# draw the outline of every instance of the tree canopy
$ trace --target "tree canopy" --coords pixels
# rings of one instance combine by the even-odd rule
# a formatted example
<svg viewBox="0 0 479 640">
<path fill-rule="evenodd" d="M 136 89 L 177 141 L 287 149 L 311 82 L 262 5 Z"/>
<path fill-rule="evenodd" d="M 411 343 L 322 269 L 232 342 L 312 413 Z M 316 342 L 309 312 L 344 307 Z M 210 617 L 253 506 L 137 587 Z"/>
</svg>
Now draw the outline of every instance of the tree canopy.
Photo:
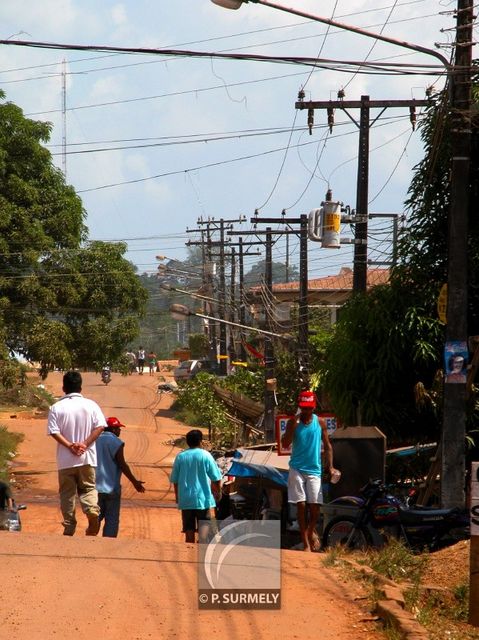
<svg viewBox="0 0 479 640">
<path fill-rule="evenodd" d="M 25 118 L 19 107 L 5 100 L 4 94 L 0 93 L 0 321 L 1 337 L 8 351 L 41 363 L 45 370 L 54 366 L 100 366 L 102 362 L 118 359 L 125 346 L 138 333 L 138 317 L 143 311 L 147 296 L 135 273 L 135 267 L 125 259 L 126 245 L 98 242 L 88 243 L 88 231 L 85 224 L 86 214 L 80 199 L 72 187 L 66 184 L 63 174 L 53 165 L 50 152 L 44 146 L 50 138 L 50 125 Z"/>
</svg>

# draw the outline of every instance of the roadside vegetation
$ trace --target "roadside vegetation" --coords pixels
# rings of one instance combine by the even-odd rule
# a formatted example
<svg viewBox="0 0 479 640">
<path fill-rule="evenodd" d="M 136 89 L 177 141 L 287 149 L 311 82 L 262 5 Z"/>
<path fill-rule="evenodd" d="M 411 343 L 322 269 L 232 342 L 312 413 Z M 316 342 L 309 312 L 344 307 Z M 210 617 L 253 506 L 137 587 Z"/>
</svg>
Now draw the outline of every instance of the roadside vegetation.
<svg viewBox="0 0 479 640">
<path fill-rule="evenodd" d="M 54 399 L 50 393 L 40 384 L 30 383 L 28 375 L 28 368 L 14 359 L 0 359 L 0 411 L 9 413 L 31 409 L 43 411 L 47 411 Z M 18 445 L 23 439 L 23 434 L 10 431 L 4 426 L 0 424 L 0 478 L 8 480 L 8 464 L 15 456 Z"/>
<path fill-rule="evenodd" d="M 139 332 L 139 318 L 144 312 L 147 294 L 138 277 L 134 265 L 124 258 L 127 244 L 90 241 L 85 223 L 86 215 L 81 199 L 66 182 L 62 172 L 54 166 L 50 152 L 45 146 L 50 140 L 51 124 L 27 119 L 19 107 L 5 99 L 4 91 L 0 91 L 0 289 L 0 358 L 5 360 L 18 355 L 31 362 L 39 363 L 44 378 L 55 367 L 68 368 L 73 366 L 99 369 L 108 362 L 113 366 Z"/>
<path fill-rule="evenodd" d="M 370 568 L 378 574 L 394 581 L 400 588 L 403 594 L 406 607 L 427 630 L 432 640 L 479 640 L 479 630 L 467 624 L 469 601 L 469 591 L 467 573 L 467 564 L 468 550 L 466 541 L 438 552 L 412 553 L 401 541 L 391 540 L 384 548 L 352 553 L 336 548 L 329 551 L 325 559 L 325 565 L 336 567 L 353 575 L 356 580 L 359 574 L 347 561 L 351 559 Z M 378 580 L 372 575 L 361 575 L 361 579 L 368 583 L 372 607 L 382 597 L 379 590 Z M 387 630 L 387 636 L 392 640 L 400 637 L 394 627 Z"/>
<path fill-rule="evenodd" d="M 23 439 L 23 434 L 8 431 L 5 426 L 0 425 L 0 479 L 4 480 L 8 480 L 8 464 L 15 456 L 18 445 Z"/>
</svg>

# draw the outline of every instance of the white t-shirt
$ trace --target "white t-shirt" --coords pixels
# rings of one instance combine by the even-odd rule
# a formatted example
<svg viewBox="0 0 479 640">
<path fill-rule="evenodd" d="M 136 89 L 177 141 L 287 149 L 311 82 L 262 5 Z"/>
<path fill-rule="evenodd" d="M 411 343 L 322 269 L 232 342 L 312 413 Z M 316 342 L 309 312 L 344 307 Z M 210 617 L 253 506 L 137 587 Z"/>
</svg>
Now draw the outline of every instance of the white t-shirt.
<svg viewBox="0 0 479 640">
<path fill-rule="evenodd" d="M 72 393 L 65 396 L 50 407 L 48 418 L 47 429 L 48 435 L 59 433 L 71 442 L 84 442 L 96 427 L 106 427 L 106 420 L 99 406 L 92 400 L 85 398 L 79 393 Z M 97 466 L 96 446 L 94 442 L 83 455 L 78 456 L 61 444 L 57 443 L 57 463 L 58 469 L 63 469 L 86 465 Z"/>
</svg>

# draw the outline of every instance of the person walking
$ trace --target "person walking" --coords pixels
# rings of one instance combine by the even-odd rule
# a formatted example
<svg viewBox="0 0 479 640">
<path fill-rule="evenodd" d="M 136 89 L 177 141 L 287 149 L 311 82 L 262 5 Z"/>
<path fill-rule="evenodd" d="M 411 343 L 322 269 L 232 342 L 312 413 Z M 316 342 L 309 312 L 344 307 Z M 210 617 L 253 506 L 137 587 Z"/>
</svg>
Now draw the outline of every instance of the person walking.
<svg viewBox="0 0 479 640">
<path fill-rule="evenodd" d="M 321 480 L 322 470 L 321 452 L 323 448 L 325 460 L 325 471 L 330 473 L 337 472 L 333 467 L 333 453 L 327 430 L 322 428 L 318 418 L 314 413 L 316 406 L 316 397 L 313 391 L 302 391 L 298 398 L 299 416 L 289 420 L 281 442 L 284 448 L 292 447 L 289 465 L 288 486 L 288 501 L 297 505 L 297 515 L 301 538 L 301 546 L 303 550 L 319 551 L 319 540 L 316 530 L 319 514 L 320 505 L 323 501 Z"/>
<path fill-rule="evenodd" d="M 136 355 L 132 350 L 128 350 L 125 355 L 127 360 L 128 366 L 128 374 L 132 376 L 132 373 L 136 371 L 136 365 L 137 359 Z"/>
<path fill-rule="evenodd" d="M 137 353 L 137 362 L 139 375 L 143 375 L 144 366 L 145 362 L 145 351 L 141 345 L 140 346 Z"/>
<path fill-rule="evenodd" d="M 151 376 L 153 376 L 155 371 L 156 371 L 157 365 L 157 357 L 155 353 L 151 350 L 148 354 L 148 358 L 149 374 Z"/>
<path fill-rule="evenodd" d="M 95 483 L 95 471 L 97 460 L 95 441 L 106 426 L 106 421 L 100 407 L 92 400 L 85 398 L 82 394 L 82 377 L 78 371 L 67 371 L 63 377 L 63 390 L 65 394 L 62 398 L 51 406 L 48 416 L 47 432 L 57 443 L 57 461 L 60 501 L 63 518 L 64 535 L 73 536 L 75 532 L 77 523 L 75 512 L 77 495 L 82 509 L 88 520 L 86 535 L 93 536 L 97 535 L 99 528 L 99 514 L 98 499 Z"/>
<path fill-rule="evenodd" d="M 186 441 L 189 448 L 176 456 L 170 478 L 174 486 L 175 499 L 181 512 L 182 520 L 182 530 L 185 535 L 185 543 L 195 543 L 195 532 L 199 530 L 199 522 L 211 520 L 210 509 L 214 507 L 219 500 L 221 491 L 220 487 L 221 473 L 214 459 L 210 453 L 202 449 L 203 434 L 199 429 L 193 429 L 186 434 Z"/>
<path fill-rule="evenodd" d="M 118 537 L 120 517 L 121 495 L 121 477 L 122 473 L 128 478 L 137 492 L 144 493 L 145 489 L 142 481 L 136 479 L 124 457 L 124 449 L 125 443 L 119 438 L 121 429 L 125 427 L 116 417 L 108 417 L 107 426 L 96 442 L 98 463 L 96 475 L 96 485 L 98 493 L 98 502 L 100 509 L 100 525 L 104 521 L 102 537 Z"/>
</svg>

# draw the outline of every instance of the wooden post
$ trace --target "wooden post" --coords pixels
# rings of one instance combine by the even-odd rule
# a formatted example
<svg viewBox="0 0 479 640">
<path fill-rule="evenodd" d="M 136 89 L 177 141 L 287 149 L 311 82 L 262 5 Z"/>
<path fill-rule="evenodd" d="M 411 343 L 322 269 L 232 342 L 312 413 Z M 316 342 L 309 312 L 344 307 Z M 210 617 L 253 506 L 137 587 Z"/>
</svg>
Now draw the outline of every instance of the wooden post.
<svg viewBox="0 0 479 640">
<path fill-rule="evenodd" d="M 471 466 L 471 530 L 470 553 L 470 586 L 469 609 L 469 624 L 479 627 L 479 462 L 473 462 Z"/>
</svg>

